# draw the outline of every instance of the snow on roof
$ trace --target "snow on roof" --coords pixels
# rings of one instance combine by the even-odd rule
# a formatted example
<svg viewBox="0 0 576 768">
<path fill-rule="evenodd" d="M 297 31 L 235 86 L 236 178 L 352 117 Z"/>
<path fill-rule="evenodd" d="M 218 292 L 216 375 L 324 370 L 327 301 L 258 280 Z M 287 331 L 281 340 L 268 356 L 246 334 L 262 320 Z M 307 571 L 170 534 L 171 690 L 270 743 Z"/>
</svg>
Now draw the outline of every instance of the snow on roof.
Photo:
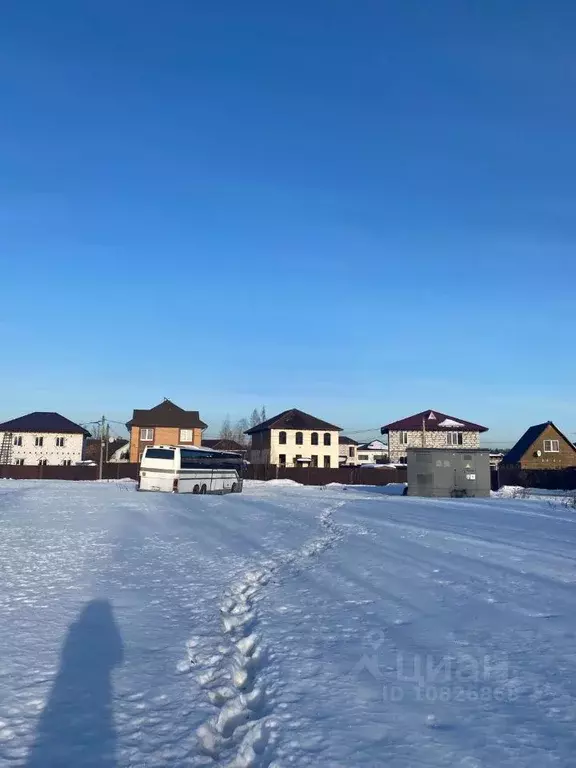
<svg viewBox="0 0 576 768">
<path fill-rule="evenodd" d="M 447 418 L 440 422 L 438 426 L 441 427 L 457 427 L 461 428 L 465 426 L 464 424 L 455 420 L 450 418 Z"/>
<path fill-rule="evenodd" d="M 388 450 L 388 445 L 377 439 L 371 441 L 367 443 L 363 443 L 358 446 L 358 450 L 364 450 L 381 451 Z"/>
</svg>

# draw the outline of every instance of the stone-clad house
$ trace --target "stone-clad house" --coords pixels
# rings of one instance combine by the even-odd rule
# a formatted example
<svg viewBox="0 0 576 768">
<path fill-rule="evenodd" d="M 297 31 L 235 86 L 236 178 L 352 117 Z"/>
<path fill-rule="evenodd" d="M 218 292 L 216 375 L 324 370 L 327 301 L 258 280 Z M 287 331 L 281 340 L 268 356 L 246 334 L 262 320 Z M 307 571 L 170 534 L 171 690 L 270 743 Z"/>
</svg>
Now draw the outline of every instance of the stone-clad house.
<svg viewBox="0 0 576 768">
<path fill-rule="evenodd" d="M 404 418 L 381 427 L 381 433 L 388 435 L 388 442 L 389 462 L 394 463 L 406 463 L 407 457 L 407 448 L 411 447 L 469 449 L 478 449 L 480 445 L 480 433 L 487 432 L 488 428 L 461 418 L 452 417 L 438 411 L 428 410 Z"/>
<path fill-rule="evenodd" d="M 338 439 L 339 445 L 339 462 L 340 466 L 356 466 L 357 462 L 357 446 L 359 445 L 358 441 L 345 435 L 340 435 Z"/>
</svg>

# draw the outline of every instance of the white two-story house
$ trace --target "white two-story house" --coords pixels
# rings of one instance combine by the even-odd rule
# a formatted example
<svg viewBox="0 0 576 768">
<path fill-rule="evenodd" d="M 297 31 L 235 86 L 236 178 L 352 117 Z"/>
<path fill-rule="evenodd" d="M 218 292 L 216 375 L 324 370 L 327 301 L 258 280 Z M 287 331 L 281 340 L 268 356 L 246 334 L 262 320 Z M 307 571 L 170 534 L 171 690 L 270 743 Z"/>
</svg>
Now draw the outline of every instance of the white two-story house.
<svg viewBox="0 0 576 768">
<path fill-rule="evenodd" d="M 381 427 L 381 433 L 388 435 L 388 444 L 389 462 L 394 463 L 406 463 L 407 457 L 407 448 L 435 448 L 478 449 L 480 445 L 480 433 L 487 432 L 488 428 L 466 420 L 449 416 L 438 411 L 427 410 Z"/>
<path fill-rule="evenodd" d="M 70 466 L 82 460 L 83 442 L 90 435 L 83 427 L 54 412 L 34 412 L 0 424 L 0 463 L 16 465 L 53 465 Z"/>
<path fill-rule="evenodd" d="M 382 464 L 388 462 L 388 448 L 386 444 L 379 440 L 373 440 L 367 443 L 359 443 L 348 436 L 340 435 L 339 440 L 339 455 L 340 466 L 350 466 L 355 467 L 365 465 Z"/>
<path fill-rule="evenodd" d="M 388 461 L 388 446 L 380 440 L 375 439 L 367 443 L 362 443 L 357 446 L 357 465 L 370 464 L 381 464 Z"/>
<path fill-rule="evenodd" d="M 341 428 L 297 409 L 289 409 L 246 431 L 251 438 L 251 446 L 248 459 L 253 464 L 265 464 L 281 466 L 315 466 L 327 468 L 337 468 L 339 464 L 339 447 L 338 436 Z"/>
</svg>

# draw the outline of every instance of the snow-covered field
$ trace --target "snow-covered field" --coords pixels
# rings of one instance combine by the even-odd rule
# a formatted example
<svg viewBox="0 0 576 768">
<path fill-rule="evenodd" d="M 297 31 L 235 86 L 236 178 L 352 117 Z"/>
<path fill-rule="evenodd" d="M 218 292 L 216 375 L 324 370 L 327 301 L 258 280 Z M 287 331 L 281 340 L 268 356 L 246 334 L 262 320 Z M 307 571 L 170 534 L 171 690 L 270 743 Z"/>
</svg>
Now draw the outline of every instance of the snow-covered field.
<svg viewBox="0 0 576 768">
<path fill-rule="evenodd" d="M 75 767 L 269 766 L 511 768 L 556 768 L 576 765 L 576 514 L 558 503 L 538 499 L 426 500 L 390 495 L 375 488 L 310 488 L 278 483 L 249 483 L 244 494 L 221 497 L 137 493 L 131 483 L 0 482 L 0 765 L 34 768 Z"/>
</svg>

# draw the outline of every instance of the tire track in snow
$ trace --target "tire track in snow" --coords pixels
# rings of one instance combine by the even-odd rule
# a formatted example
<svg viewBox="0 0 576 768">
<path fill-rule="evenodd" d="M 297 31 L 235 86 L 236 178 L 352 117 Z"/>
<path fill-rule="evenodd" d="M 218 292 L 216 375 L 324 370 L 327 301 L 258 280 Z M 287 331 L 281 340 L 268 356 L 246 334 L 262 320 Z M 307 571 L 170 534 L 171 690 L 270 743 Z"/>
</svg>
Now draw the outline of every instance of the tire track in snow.
<svg viewBox="0 0 576 768">
<path fill-rule="evenodd" d="M 261 679 L 268 660 L 266 650 L 258 633 L 258 615 L 256 605 L 263 589 L 278 572 L 293 565 L 304 565 L 309 558 L 320 555 L 343 537 L 343 528 L 332 519 L 333 512 L 347 502 L 339 502 L 321 511 L 319 518 L 322 534 L 308 541 L 298 549 L 265 560 L 259 565 L 243 573 L 224 590 L 220 608 L 223 639 L 215 650 L 202 648 L 200 640 L 193 638 L 188 641 L 188 654 L 190 665 L 198 669 L 197 678 L 207 697 L 218 710 L 196 730 L 201 750 L 211 761 L 206 765 L 222 764 L 229 768 L 279 768 L 278 763 L 272 762 L 280 724 L 269 710 L 265 689 Z"/>
</svg>

